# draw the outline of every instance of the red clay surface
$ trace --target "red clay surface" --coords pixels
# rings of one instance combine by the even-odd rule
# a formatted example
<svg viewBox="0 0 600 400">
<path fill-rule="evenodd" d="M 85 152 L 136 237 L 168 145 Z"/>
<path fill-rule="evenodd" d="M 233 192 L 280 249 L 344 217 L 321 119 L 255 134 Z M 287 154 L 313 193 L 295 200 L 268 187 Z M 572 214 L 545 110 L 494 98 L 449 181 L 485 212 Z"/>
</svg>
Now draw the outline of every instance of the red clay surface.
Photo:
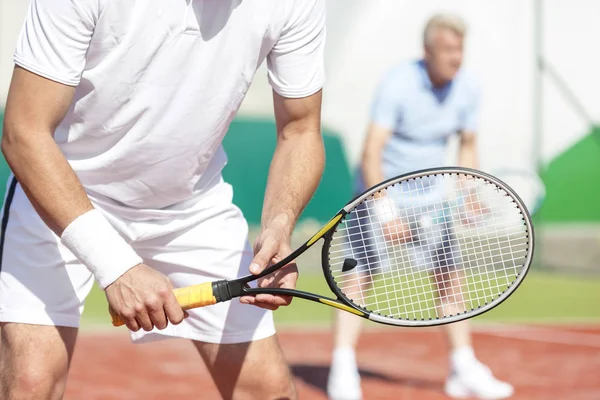
<svg viewBox="0 0 600 400">
<path fill-rule="evenodd" d="M 133 345 L 123 330 L 116 334 L 83 333 L 79 340 L 67 388 L 66 399 L 105 400 L 152 400 L 178 398 L 211 400 L 220 398 L 202 361 L 189 342 L 178 340 L 169 340 L 151 344 Z M 480 329 L 474 336 L 474 345 L 479 358 L 490 366 L 497 376 L 512 383 L 517 390 L 513 399 L 541 400 L 551 399 L 600 400 L 600 327 L 553 327 L 533 328 L 509 327 Z M 395 399 L 441 400 L 447 398 L 443 393 L 443 384 L 448 371 L 444 337 L 439 329 L 387 329 L 365 332 L 361 338 L 358 355 L 363 382 L 364 399 Z M 280 331 L 279 338 L 294 373 L 300 399 L 326 400 L 325 389 L 332 346 L 329 331 L 294 331 Z"/>
</svg>

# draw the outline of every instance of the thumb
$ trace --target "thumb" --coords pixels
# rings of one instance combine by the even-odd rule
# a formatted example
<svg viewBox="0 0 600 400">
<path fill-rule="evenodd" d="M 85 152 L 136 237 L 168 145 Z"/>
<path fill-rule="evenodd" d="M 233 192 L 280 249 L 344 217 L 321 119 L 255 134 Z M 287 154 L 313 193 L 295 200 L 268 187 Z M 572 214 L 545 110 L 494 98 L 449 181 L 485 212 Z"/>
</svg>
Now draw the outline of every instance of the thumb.
<svg viewBox="0 0 600 400">
<path fill-rule="evenodd" d="M 267 266 L 273 258 L 277 253 L 278 249 L 278 244 L 276 240 L 268 236 L 262 243 L 259 248 L 252 261 L 249 268 L 251 273 L 256 275 L 261 273 Z"/>
</svg>

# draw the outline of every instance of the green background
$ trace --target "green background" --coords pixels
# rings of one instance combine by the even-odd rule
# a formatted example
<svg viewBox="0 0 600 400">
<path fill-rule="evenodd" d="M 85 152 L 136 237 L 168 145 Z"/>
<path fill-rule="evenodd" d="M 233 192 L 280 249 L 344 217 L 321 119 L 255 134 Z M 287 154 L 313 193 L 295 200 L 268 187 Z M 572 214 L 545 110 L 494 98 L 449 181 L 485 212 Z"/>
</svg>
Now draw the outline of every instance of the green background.
<svg viewBox="0 0 600 400">
<path fill-rule="evenodd" d="M 600 127 L 594 127 L 590 133 L 551 161 L 542 175 L 543 180 L 546 186 L 547 195 L 540 217 L 543 222 L 561 223 L 584 222 L 600 222 Z"/>
</svg>

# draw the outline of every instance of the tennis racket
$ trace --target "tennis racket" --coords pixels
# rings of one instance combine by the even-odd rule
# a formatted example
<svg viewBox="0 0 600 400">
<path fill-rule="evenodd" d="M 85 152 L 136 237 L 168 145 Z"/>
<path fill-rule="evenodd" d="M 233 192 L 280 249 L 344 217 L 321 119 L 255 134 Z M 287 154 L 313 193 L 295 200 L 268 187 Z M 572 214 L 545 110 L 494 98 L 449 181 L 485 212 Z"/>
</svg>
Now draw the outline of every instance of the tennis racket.
<svg viewBox="0 0 600 400">
<path fill-rule="evenodd" d="M 267 268 L 259 275 L 249 275 L 233 280 L 220 280 L 177 289 L 173 292 L 184 310 L 207 306 L 245 295 L 267 294 L 293 296 L 327 305 L 379 323 L 398 326 L 428 326 L 445 324 L 473 317 L 498 306 L 516 290 L 526 275 L 531 263 L 534 247 L 534 235 L 530 214 L 520 197 L 505 183 L 493 176 L 472 169 L 448 167 L 417 171 L 390 179 L 366 191 L 349 202 L 309 239 L 286 258 Z M 324 278 L 335 298 L 298 290 L 251 287 L 251 283 L 287 265 L 317 243 L 322 238 L 322 267 Z M 111 311 L 114 326 L 120 326 L 124 323 Z M 403 239 L 397 241 L 390 232 Z"/>
<path fill-rule="evenodd" d="M 540 210 L 546 198 L 546 190 L 545 185 L 539 175 L 531 170 L 516 168 L 502 168 L 491 171 L 492 175 L 503 181 L 519 194 L 520 197 L 527 208 L 531 216 L 536 215 Z"/>
</svg>

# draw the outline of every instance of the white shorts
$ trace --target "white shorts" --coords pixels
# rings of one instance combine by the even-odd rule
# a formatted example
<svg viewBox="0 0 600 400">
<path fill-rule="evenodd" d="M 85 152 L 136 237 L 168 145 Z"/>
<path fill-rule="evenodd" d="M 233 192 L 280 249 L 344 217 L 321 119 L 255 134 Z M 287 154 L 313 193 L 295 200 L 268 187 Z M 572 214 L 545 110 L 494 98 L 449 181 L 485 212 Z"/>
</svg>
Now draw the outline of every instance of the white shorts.
<svg viewBox="0 0 600 400">
<path fill-rule="evenodd" d="M 78 327 L 86 298 L 94 283 L 93 275 L 60 242 L 59 238 L 46 226 L 32 206 L 21 187 L 11 175 L 7 188 L 7 193 L 2 215 L 2 233 L 0 245 L 0 321 L 33 324 Z M 220 181 L 190 207 L 176 207 L 163 213 L 164 218 L 126 218 L 114 212 L 117 207 L 104 207 L 108 202 L 91 199 L 97 209 L 102 211 L 112 224 L 131 244 L 148 265 L 167 275 L 176 288 L 218 279 L 232 279 L 247 274 L 252 254 L 247 238 L 248 226 L 241 212 L 232 202 L 232 190 L 230 185 Z M 236 298 L 228 302 L 189 311 L 190 316 L 177 326 L 170 325 L 164 330 L 131 332 L 132 341 L 145 341 L 171 337 L 177 337 L 212 343 L 236 343 L 252 341 L 271 336 L 275 333 L 272 312 L 250 305 L 241 304 Z M 110 318 L 107 309 L 106 316 L 108 322 Z"/>
</svg>

